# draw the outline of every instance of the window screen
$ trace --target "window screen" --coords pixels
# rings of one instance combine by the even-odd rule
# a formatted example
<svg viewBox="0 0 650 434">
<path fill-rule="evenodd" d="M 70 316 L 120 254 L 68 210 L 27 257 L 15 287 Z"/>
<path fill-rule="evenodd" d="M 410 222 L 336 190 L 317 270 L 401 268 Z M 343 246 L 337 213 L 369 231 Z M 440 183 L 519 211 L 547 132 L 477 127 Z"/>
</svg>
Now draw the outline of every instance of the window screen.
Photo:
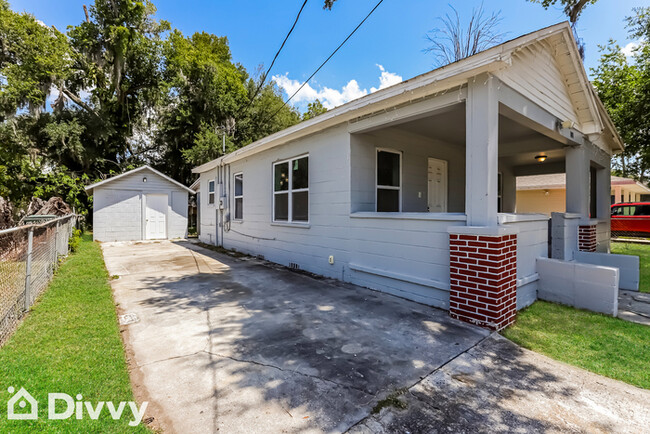
<svg viewBox="0 0 650 434">
<path fill-rule="evenodd" d="M 401 154 L 396 152 L 377 150 L 377 177 L 376 208 L 377 212 L 399 212 L 401 208 L 400 204 L 401 196 Z"/>
</svg>

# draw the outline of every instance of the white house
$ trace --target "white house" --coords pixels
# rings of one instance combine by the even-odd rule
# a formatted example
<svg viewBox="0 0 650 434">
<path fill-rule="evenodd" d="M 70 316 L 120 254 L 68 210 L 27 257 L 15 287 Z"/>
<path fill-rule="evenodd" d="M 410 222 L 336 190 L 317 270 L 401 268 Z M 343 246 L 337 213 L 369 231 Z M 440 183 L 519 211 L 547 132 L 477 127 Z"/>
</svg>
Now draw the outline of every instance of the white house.
<svg viewBox="0 0 650 434">
<path fill-rule="evenodd" d="M 129 241 L 134 240 L 183 238 L 187 236 L 188 194 L 194 192 L 173 179 L 146 165 L 86 187 L 86 191 L 93 196 L 93 238 L 98 241 Z"/>
<path fill-rule="evenodd" d="M 564 173 L 536 175 L 518 177 L 516 181 L 517 194 L 516 201 L 516 213 L 541 213 L 549 215 L 554 212 L 565 213 L 566 199 L 566 177 Z M 615 176 L 611 176 L 610 182 L 611 186 L 611 203 L 632 202 L 637 202 L 641 200 L 641 195 L 650 194 L 650 188 L 634 179 Z"/>
<path fill-rule="evenodd" d="M 564 270 L 553 274 L 571 279 L 576 269 L 569 264 L 579 250 L 609 252 L 610 157 L 624 146 L 587 77 L 568 23 L 561 23 L 509 41 L 473 56 L 368 95 L 265 138 L 192 170 L 200 175 L 200 240 L 262 257 L 267 260 L 382 291 L 449 310 L 454 317 L 499 330 L 512 322 L 517 311 L 546 292 L 547 272 L 540 273 L 540 262 Z M 516 215 L 516 177 L 527 174 L 567 172 L 566 214 L 554 219 L 552 249 L 549 248 L 547 215 Z M 609 313 L 618 287 L 618 269 L 603 267 L 608 278 L 600 280 Z M 601 266 L 614 255 L 597 256 Z M 590 219 L 590 203 L 595 204 L 596 212 Z M 557 260 L 547 260 L 549 249 Z"/>
</svg>

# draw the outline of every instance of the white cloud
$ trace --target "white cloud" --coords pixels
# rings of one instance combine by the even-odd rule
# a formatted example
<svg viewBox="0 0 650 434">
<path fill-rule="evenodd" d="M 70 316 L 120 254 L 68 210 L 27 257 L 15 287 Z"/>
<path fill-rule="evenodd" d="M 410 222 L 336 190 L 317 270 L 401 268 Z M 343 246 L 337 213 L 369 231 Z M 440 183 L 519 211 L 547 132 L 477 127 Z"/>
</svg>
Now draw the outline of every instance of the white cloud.
<svg viewBox="0 0 650 434">
<path fill-rule="evenodd" d="M 402 81 L 402 77 L 394 73 L 387 72 L 382 65 L 377 65 L 381 72 L 379 79 L 379 87 L 371 87 L 370 90 L 360 87 L 359 83 L 354 79 L 351 80 L 339 90 L 324 86 L 316 88 L 307 83 L 292 100 L 293 104 L 299 105 L 319 99 L 327 109 L 333 108 L 381 89 L 385 88 Z M 276 75 L 271 78 L 290 96 L 304 83 L 289 78 L 287 72 L 283 75 Z"/>
<path fill-rule="evenodd" d="M 640 45 L 640 41 L 635 41 L 628 43 L 626 46 L 621 49 L 621 52 L 627 57 L 631 57 L 634 53 L 634 49 L 638 48 Z"/>
<path fill-rule="evenodd" d="M 383 66 L 379 64 L 377 65 L 381 72 L 381 76 L 379 77 L 380 83 L 379 88 L 371 87 L 371 93 L 384 88 L 389 87 L 395 84 L 402 82 L 403 80 L 402 76 L 394 73 L 387 72 Z"/>
</svg>

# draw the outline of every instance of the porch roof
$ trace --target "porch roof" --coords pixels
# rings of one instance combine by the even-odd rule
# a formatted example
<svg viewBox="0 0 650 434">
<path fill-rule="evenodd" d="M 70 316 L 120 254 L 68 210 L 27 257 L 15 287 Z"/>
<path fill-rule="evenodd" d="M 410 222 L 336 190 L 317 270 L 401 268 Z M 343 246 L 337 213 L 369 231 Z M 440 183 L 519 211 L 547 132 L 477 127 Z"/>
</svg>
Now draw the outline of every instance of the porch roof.
<svg viewBox="0 0 650 434">
<path fill-rule="evenodd" d="M 465 84 L 469 78 L 488 72 L 493 72 L 507 67 L 511 61 L 511 55 L 525 46 L 553 37 L 562 36 L 567 43 L 568 54 L 571 59 L 568 66 L 579 77 L 579 84 L 594 123 L 601 132 L 606 131 L 611 135 L 615 149 L 623 150 L 623 143 L 606 111 L 589 82 L 580 58 L 570 25 L 566 21 L 519 37 L 466 58 L 344 104 L 318 116 L 263 138 L 231 153 L 192 169 L 192 173 L 202 173 L 213 169 L 223 163 L 230 163 L 250 155 L 323 130 L 330 127 L 355 120 L 406 104 L 411 104 L 422 99 Z"/>
</svg>

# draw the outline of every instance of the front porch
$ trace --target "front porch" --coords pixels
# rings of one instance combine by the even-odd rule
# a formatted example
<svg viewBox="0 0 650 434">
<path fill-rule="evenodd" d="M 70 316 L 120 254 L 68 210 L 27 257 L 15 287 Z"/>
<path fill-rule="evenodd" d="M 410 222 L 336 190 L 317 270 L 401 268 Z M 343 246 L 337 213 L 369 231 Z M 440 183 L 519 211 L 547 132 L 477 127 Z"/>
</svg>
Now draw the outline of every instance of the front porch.
<svg viewBox="0 0 650 434">
<path fill-rule="evenodd" d="M 351 205 L 350 268 L 352 282 L 448 309 L 455 317 L 499 330 L 514 321 L 515 312 L 536 300 L 540 289 L 539 260 L 550 257 L 572 261 L 580 251 L 609 253 L 610 155 L 597 141 L 574 128 L 573 123 L 548 112 L 492 75 L 484 74 L 468 80 L 468 84 L 387 114 L 359 120 L 350 124 Z M 563 172 L 567 178 L 566 213 L 555 215 L 551 221 L 543 214 L 516 214 L 516 176 Z"/>
</svg>

